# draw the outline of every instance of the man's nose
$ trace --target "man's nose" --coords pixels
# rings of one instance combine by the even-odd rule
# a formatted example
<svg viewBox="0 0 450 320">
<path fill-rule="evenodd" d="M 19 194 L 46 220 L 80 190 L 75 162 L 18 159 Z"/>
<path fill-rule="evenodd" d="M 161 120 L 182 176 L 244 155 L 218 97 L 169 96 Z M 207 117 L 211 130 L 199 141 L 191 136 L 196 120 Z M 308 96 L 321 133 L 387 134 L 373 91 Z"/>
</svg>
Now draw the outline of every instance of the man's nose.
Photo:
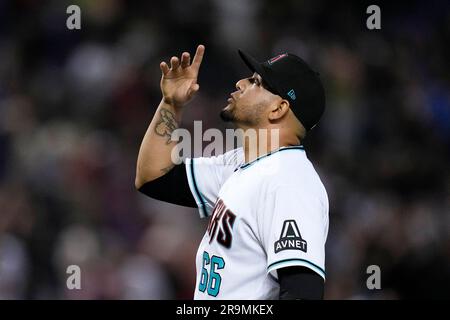
<svg viewBox="0 0 450 320">
<path fill-rule="evenodd" d="M 242 91 L 242 90 L 244 87 L 244 83 L 245 79 L 243 79 L 239 80 L 236 84 L 236 89 L 240 91 Z"/>
</svg>

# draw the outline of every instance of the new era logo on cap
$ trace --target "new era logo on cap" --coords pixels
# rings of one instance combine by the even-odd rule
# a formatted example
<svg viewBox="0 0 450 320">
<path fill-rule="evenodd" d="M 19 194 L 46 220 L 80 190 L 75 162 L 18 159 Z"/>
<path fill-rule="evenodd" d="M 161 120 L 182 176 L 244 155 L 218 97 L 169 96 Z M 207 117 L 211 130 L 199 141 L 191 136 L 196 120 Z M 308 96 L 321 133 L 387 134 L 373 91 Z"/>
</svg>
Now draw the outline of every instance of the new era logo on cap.
<svg viewBox="0 0 450 320">
<path fill-rule="evenodd" d="M 296 100 L 296 95 L 294 89 L 291 89 L 287 94 L 292 100 Z"/>
</svg>

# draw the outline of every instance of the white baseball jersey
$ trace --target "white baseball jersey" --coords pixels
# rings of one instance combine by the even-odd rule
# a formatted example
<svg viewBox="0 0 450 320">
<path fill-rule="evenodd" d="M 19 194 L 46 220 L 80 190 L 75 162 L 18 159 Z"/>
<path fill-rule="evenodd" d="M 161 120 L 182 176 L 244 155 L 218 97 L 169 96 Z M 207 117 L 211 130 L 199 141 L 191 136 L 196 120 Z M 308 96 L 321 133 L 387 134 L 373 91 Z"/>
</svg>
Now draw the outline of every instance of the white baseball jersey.
<svg viewBox="0 0 450 320">
<path fill-rule="evenodd" d="M 217 157 L 186 159 L 186 168 L 189 185 L 198 206 L 201 218 L 211 216 L 207 230 L 200 244 L 196 258 L 197 278 L 194 299 L 278 299 L 279 289 L 277 269 L 290 266 L 303 266 L 311 269 L 325 279 L 325 246 L 328 230 L 328 199 L 326 191 L 312 164 L 308 159 L 302 146 L 283 147 L 244 165 L 244 156 L 242 148 L 235 149 Z"/>
</svg>

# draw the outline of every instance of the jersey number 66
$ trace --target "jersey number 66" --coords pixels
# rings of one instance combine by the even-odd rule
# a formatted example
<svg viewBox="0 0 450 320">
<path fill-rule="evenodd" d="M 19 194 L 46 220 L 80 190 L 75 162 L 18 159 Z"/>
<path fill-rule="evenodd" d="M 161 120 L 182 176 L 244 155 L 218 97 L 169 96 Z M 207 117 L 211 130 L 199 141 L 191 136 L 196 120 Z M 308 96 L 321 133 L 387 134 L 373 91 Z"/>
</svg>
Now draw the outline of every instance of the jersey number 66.
<svg viewBox="0 0 450 320">
<path fill-rule="evenodd" d="M 202 271 L 199 286 L 199 290 L 204 293 L 206 289 L 208 295 L 216 297 L 220 290 L 221 281 L 222 279 L 219 273 L 216 271 L 225 268 L 225 262 L 222 257 L 214 256 L 210 257 L 208 252 L 204 251 L 203 254 L 203 260 Z M 209 273 L 206 268 L 210 264 Z"/>
</svg>

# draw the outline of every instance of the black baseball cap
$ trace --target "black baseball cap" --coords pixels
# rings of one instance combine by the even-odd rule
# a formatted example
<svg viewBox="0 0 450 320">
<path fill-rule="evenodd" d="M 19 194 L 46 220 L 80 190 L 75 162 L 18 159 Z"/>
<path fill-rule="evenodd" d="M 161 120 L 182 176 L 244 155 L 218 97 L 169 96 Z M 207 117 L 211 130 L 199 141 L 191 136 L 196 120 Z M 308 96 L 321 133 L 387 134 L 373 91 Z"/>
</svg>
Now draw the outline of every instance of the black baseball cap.
<svg viewBox="0 0 450 320">
<path fill-rule="evenodd" d="M 241 50 L 238 50 L 239 54 L 251 71 L 259 74 L 271 92 L 280 96 L 290 102 L 291 109 L 300 122 L 301 122 L 307 131 L 311 130 L 319 121 L 325 109 L 325 95 L 323 86 L 318 73 L 312 70 L 306 62 L 296 55 L 289 53 L 280 54 L 264 62 L 259 62 L 251 56 L 245 53 Z"/>
</svg>

